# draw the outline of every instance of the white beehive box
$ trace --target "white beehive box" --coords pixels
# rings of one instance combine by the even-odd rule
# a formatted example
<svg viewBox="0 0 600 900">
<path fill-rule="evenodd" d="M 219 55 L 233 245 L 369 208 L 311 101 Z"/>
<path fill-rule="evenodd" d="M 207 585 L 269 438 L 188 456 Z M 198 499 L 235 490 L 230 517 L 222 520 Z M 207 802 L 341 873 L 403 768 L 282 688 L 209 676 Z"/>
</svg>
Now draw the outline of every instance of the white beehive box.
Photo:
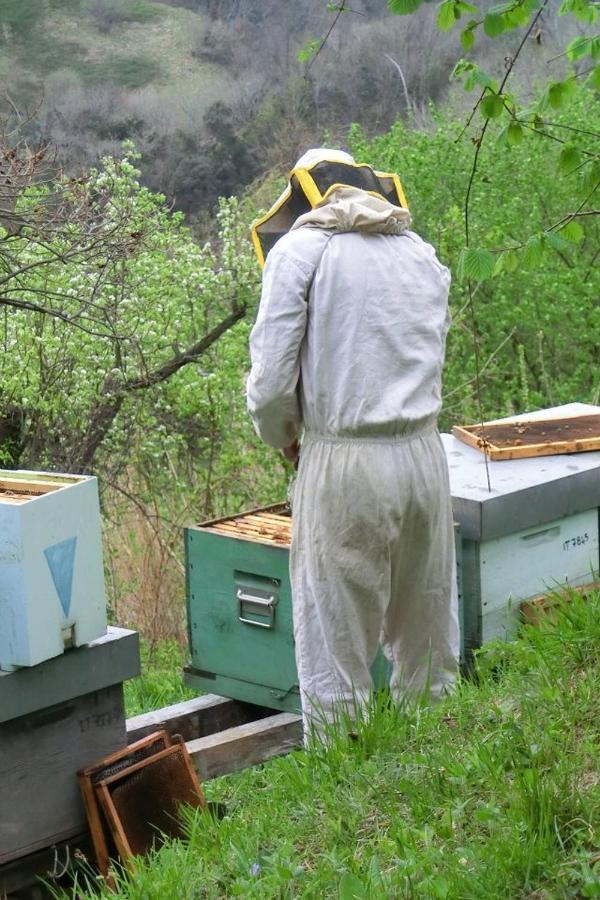
<svg viewBox="0 0 600 900">
<path fill-rule="evenodd" d="M 450 435 L 442 435 L 448 461 L 454 517 L 460 524 L 463 541 L 463 595 L 465 615 L 465 646 L 470 650 L 491 639 L 513 637 L 518 627 L 521 602 L 559 588 L 590 583 L 597 577 L 599 564 L 600 451 L 491 462 L 487 463 L 492 488 L 488 490 L 485 459 L 482 452 L 466 445 Z M 597 413 L 600 408 L 581 404 L 570 405 L 514 418 L 530 419 L 541 416 Z"/>
<path fill-rule="evenodd" d="M 562 588 L 588 584 L 596 579 L 599 561 L 598 510 L 592 509 L 585 512 L 565 517 L 543 525 L 467 546 L 466 552 L 471 604 L 474 599 L 478 607 L 477 639 L 471 641 L 476 645 L 498 638 L 507 639 L 514 637 L 520 620 L 519 614 L 521 602 Z"/>
<path fill-rule="evenodd" d="M 62 653 L 66 647 L 84 645 L 106 633 L 106 607 L 103 572 L 100 518 L 97 481 L 94 477 L 15 471 L 0 471 L 0 669 L 10 670 L 16 667 L 32 666 Z"/>
</svg>

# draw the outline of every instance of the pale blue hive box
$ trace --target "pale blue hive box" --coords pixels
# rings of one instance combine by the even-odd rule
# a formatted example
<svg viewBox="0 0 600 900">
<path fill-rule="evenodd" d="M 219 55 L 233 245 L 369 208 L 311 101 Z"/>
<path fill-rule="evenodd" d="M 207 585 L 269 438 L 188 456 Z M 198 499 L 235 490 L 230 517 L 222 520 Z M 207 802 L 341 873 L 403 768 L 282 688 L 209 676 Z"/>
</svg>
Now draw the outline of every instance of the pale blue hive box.
<svg viewBox="0 0 600 900">
<path fill-rule="evenodd" d="M 10 670 L 16 667 L 33 666 L 62 653 L 66 647 L 85 645 L 106 633 L 106 608 L 103 572 L 100 518 L 97 479 L 92 477 L 17 471 L 0 471 L 0 669 Z"/>
</svg>

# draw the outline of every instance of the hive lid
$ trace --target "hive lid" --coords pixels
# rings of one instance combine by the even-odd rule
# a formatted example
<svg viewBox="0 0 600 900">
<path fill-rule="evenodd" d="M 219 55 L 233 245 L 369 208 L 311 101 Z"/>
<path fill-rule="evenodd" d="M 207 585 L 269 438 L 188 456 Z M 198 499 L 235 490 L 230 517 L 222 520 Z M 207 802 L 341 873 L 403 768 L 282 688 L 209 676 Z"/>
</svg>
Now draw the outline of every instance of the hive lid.
<svg viewBox="0 0 600 900">
<path fill-rule="evenodd" d="M 470 447 L 448 434 L 443 434 L 442 439 L 448 461 L 454 515 L 465 538 L 475 540 L 490 539 L 600 506 L 600 451 L 513 460 L 488 461 L 492 491 L 488 492 L 485 459 L 480 451 Z M 600 407 L 581 403 L 573 403 L 516 417 L 509 417 L 509 420 L 529 420 L 546 417 L 553 413 L 562 416 L 600 413 Z"/>
</svg>

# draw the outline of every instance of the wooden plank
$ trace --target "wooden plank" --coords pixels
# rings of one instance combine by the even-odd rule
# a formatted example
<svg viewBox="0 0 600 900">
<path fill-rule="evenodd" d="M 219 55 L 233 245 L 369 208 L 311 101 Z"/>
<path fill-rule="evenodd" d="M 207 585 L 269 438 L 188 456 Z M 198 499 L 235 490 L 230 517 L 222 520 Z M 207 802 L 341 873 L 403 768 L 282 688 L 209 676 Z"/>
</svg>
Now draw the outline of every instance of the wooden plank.
<svg viewBox="0 0 600 900">
<path fill-rule="evenodd" d="M 215 525 L 233 521 L 250 514 L 262 513 L 264 512 L 278 514 L 283 511 L 289 509 L 288 504 L 284 502 L 270 505 L 266 507 L 258 508 L 235 514 L 207 521 L 190 527 L 197 529 L 210 529 Z"/>
<path fill-rule="evenodd" d="M 224 523 L 221 525 L 215 526 L 215 530 L 221 531 L 232 534 L 245 534 L 254 537 L 269 537 L 269 533 L 267 529 L 243 522 L 235 523 Z"/>
<path fill-rule="evenodd" d="M 236 529 L 231 531 L 227 530 L 221 530 L 221 526 L 216 526 L 213 528 L 204 528 L 203 531 L 212 533 L 224 538 L 232 538 L 241 541 L 256 543 L 260 543 L 265 545 L 281 547 L 287 547 L 287 544 L 280 543 L 276 543 L 263 536 L 255 536 L 248 534 L 242 534 Z"/>
<path fill-rule="evenodd" d="M 214 529 L 206 529 L 225 536 L 245 540 L 276 546 L 289 546 L 289 540 L 287 538 L 278 538 L 267 533 L 264 529 L 252 528 L 246 526 L 239 527 L 232 524 L 224 523 L 214 527 Z"/>
<path fill-rule="evenodd" d="M 285 515 L 281 514 L 265 513 L 258 513 L 252 518 L 258 518 L 259 520 L 268 522 L 286 527 L 291 527 L 292 518 L 290 514 Z"/>
<path fill-rule="evenodd" d="M 229 699 L 212 694 L 208 694 L 161 709 L 127 719 L 127 739 L 130 744 L 160 729 L 165 729 L 171 734 L 180 734 L 186 742 L 269 716 L 273 712 L 257 705 Z"/>
<path fill-rule="evenodd" d="M 300 716 L 289 713 L 280 713 L 255 722 L 238 726 L 216 734 L 188 742 L 187 748 L 202 781 L 242 769 L 287 753 L 302 746 L 303 736 L 302 720 Z"/>
<path fill-rule="evenodd" d="M 63 483 L 54 483 L 45 481 L 2 478 L 0 480 L 0 501 L 3 499 L 1 494 L 5 491 L 20 493 L 31 495 L 30 499 L 51 492 L 58 490 L 67 486 Z"/>
<path fill-rule="evenodd" d="M 504 460 L 537 457 L 551 456 L 563 454 L 570 454 L 582 452 L 596 451 L 600 450 L 600 437 L 599 439 L 579 440 L 549 444 L 536 444 L 513 448 L 501 448 L 497 450 L 493 450 L 490 454 L 491 460 Z"/>
<path fill-rule="evenodd" d="M 89 644 L 76 648 L 31 667 L 23 667 L 13 672 L 0 672 L 0 728 L 2 722 L 18 718 L 92 692 L 137 676 L 140 672 L 139 647 L 139 635 L 135 631 L 109 626 L 105 635 Z"/>
<path fill-rule="evenodd" d="M 259 527 L 266 528 L 273 531 L 282 530 L 291 530 L 291 517 L 284 517 L 270 518 L 266 516 L 257 516 L 249 516 L 239 522 L 248 522 Z"/>
<path fill-rule="evenodd" d="M 551 615 L 556 605 L 553 595 L 544 594 L 521 603 L 521 613 L 526 622 L 533 625 L 538 626 L 546 616 Z M 600 581 L 594 581 L 584 585 L 580 585 L 570 588 L 585 598 L 589 592 L 600 590 Z M 560 597 L 567 603 L 571 601 L 570 593 L 559 591 Z"/>
</svg>

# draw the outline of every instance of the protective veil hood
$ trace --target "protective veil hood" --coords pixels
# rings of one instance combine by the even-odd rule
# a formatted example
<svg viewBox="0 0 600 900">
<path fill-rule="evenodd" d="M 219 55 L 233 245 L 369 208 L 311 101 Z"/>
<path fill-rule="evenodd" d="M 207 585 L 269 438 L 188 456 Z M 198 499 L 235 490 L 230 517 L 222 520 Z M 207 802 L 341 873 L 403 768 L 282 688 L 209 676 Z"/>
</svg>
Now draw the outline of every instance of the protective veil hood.
<svg viewBox="0 0 600 900">
<path fill-rule="evenodd" d="M 287 187 L 266 215 L 253 223 L 252 238 L 259 261 L 262 267 L 267 255 L 278 240 L 291 229 L 306 225 L 338 231 L 366 231 L 399 234 L 410 226 L 410 217 L 401 183 L 397 175 L 375 171 L 370 165 L 356 163 L 351 155 L 344 152 L 325 148 L 315 148 L 302 155 L 290 174 Z"/>
</svg>

